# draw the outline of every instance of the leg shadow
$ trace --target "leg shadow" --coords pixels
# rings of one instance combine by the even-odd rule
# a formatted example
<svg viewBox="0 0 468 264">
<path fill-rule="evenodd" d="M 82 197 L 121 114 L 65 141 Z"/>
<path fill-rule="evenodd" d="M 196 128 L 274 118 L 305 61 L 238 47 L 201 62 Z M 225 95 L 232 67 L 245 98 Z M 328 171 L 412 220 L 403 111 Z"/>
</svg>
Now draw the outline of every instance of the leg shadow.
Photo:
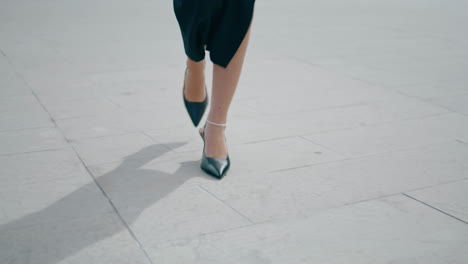
<svg viewBox="0 0 468 264">
<path fill-rule="evenodd" d="M 0 263 L 21 263 L 50 264 L 59 262 L 100 241 L 126 230 L 125 225 L 120 221 L 112 207 L 93 182 L 83 186 L 43 209 L 0 226 Z M 126 212 L 124 217 L 126 224 L 131 225 L 144 210 L 176 189 L 189 179 L 195 176 L 210 178 L 199 170 L 199 161 L 182 162 L 175 173 L 169 174 L 162 171 L 141 168 L 147 163 L 156 159 L 169 151 L 167 146 L 173 149 L 185 144 L 176 142 L 166 146 L 157 144 L 146 147 L 135 153 L 124 158 L 123 162 L 117 167 L 99 177 L 97 181 L 119 210 Z M 94 254 L 101 254 L 114 257 L 119 255 L 119 252 L 106 252 L 91 253 Z M 117 247 L 112 249 L 121 249 Z"/>
</svg>

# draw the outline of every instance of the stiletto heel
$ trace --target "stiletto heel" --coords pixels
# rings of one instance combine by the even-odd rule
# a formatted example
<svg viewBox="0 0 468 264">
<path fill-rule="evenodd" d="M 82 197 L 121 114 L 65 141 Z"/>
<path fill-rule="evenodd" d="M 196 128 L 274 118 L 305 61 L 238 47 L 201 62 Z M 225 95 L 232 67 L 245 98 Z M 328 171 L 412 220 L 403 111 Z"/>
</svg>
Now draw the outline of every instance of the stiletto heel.
<svg viewBox="0 0 468 264">
<path fill-rule="evenodd" d="M 197 127 L 204 114 L 208 104 L 209 99 L 208 98 L 208 92 L 205 84 L 205 98 L 202 102 L 198 102 L 188 101 L 185 97 L 185 77 L 187 73 L 188 68 L 186 68 L 184 77 L 183 94 L 183 98 L 185 107 L 187 111 L 194 126 Z"/>
<path fill-rule="evenodd" d="M 208 123 L 216 125 L 225 127 L 228 123 L 222 124 L 218 124 L 207 120 L 203 128 L 203 132 L 199 131 L 200 135 L 202 138 L 204 143 L 203 150 L 202 158 L 200 166 L 202 170 L 215 177 L 219 179 L 223 178 L 229 169 L 230 165 L 230 158 L 228 153 L 226 158 L 218 158 L 210 157 L 206 156 L 205 151 L 205 137 L 204 139 L 205 134 L 206 124 Z M 225 143 L 227 147 L 226 137 L 224 137 Z"/>
</svg>

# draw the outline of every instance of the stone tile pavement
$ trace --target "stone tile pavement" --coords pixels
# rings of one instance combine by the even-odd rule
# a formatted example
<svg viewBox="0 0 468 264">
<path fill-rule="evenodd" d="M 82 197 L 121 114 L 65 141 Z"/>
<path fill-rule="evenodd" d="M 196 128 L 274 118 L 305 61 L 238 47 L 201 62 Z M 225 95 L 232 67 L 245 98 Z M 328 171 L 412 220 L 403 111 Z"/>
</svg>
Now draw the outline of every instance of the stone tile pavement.
<svg viewBox="0 0 468 264">
<path fill-rule="evenodd" d="M 0 14 L 0 263 L 37 264 L 79 263 L 292 263 L 468 263 L 468 36 L 465 32 L 467 3 L 463 1 L 387 1 L 379 0 L 257 1 L 251 39 L 241 79 L 230 111 L 227 135 L 233 167 L 221 182 L 199 170 L 202 142 L 184 109 L 181 94 L 185 57 L 171 1 L 138 1 L 106 0 L 59 1 L 3 0 Z"/>
</svg>

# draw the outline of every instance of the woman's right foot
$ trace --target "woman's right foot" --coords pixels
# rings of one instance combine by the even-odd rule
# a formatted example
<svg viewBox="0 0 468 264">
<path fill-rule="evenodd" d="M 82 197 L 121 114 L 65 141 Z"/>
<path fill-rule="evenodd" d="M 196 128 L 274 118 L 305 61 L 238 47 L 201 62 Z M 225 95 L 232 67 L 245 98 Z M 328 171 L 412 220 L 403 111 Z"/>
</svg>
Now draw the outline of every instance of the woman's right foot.
<svg viewBox="0 0 468 264">
<path fill-rule="evenodd" d="M 188 67 L 185 74 L 185 86 L 184 93 L 185 99 L 191 102 L 202 102 L 206 98 L 205 87 L 205 78 L 203 70 L 199 70 L 191 71 Z"/>
</svg>

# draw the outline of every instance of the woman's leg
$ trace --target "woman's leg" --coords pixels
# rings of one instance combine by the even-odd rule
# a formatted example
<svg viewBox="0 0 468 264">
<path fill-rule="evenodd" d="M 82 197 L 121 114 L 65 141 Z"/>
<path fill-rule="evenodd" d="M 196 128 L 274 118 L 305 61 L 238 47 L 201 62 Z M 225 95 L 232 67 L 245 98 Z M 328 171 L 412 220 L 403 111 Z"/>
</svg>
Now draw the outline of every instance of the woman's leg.
<svg viewBox="0 0 468 264">
<path fill-rule="evenodd" d="M 204 100 L 206 95 L 205 94 L 205 73 L 204 75 L 205 67 L 205 60 L 196 62 L 187 57 L 187 74 L 185 77 L 185 88 L 184 95 L 188 101 L 196 102 L 200 102 Z"/>
<path fill-rule="evenodd" d="M 209 120 L 216 123 L 226 123 L 227 121 L 228 111 L 236 89 L 240 76 L 250 36 L 250 27 L 237 51 L 226 68 L 213 64 L 213 83 L 210 108 L 207 118 Z M 218 126 L 208 123 L 207 122 L 205 134 L 205 152 L 208 157 L 214 157 L 225 158 L 227 155 L 227 147 L 224 140 L 224 131 L 225 127 Z"/>
</svg>

